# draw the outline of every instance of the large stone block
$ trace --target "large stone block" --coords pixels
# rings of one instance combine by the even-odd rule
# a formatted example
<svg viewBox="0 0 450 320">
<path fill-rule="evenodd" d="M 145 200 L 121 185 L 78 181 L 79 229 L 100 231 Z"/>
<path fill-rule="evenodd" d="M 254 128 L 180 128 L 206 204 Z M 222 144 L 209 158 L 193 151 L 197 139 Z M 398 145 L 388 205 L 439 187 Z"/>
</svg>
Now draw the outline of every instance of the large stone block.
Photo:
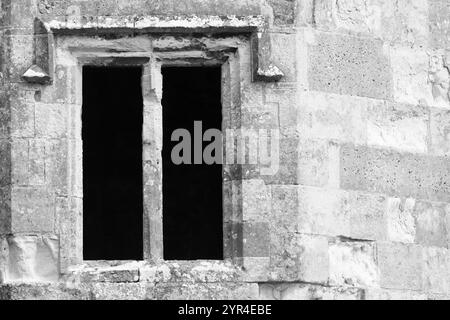
<svg viewBox="0 0 450 320">
<path fill-rule="evenodd" d="M 411 46 L 426 46 L 428 37 L 428 5 L 427 0 L 405 0 L 397 1 L 369 0 L 355 1 L 351 0 L 323 1 L 317 1 L 315 15 L 318 17 L 317 22 L 319 28 L 334 30 L 356 34 L 362 34 L 376 37 L 388 41 L 393 44 L 399 44 Z"/>
<path fill-rule="evenodd" d="M 430 46 L 437 48 L 449 48 L 450 40 L 450 3 L 445 0 L 430 0 L 429 3 L 429 12 L 430 34 Z"/>
<path fill-rule="evenodd" d="M 256 300 L 259 296 L 259 289 L 258 284 L 254 283 L 194 283 L 188 282 L 186 283 L 166 283 L 155 286 L 153 293 L 154 297 L 159 300 L 178 300 L 182 299 L 191 300 Z"/>
<path fill-rule="evenodd" d="M 297 73 L 296 58 L 297 58 L 296 51 L 296 41 L 297 37 L 296 33 L 271 33 L 271 54 L 273 63 L 279 68 L 280 68 L 284 75 L 282 79 L 283 82 L 296 82 Z M 292 3 L 296 2 L 295 1 L 290 1 Z M 288 1 L 284 0 L 284 2 L 288 2 Z M 281 0 L 276 2 L 282 2 Z"/>
<path fill-rule="evenodd" d="M 298 228 L 300 232 L 333 236 L 341 236 L 355 239 L 370 240 L 383 240 L 387 238 L 386 198 L 381 195 L 358 192 L 348 192 L 340 190 L 315 188 L 300 187 L 298 197 Z"/>
<path fill-rule="evenodd" d="M 430 139 L 431 141 L 430 152 L 434 154 L 439 156 L 443 155 L 450 156 L 450 110 L 445 110 L 432 108 L 430 114 Z"/>
<path fill-rule="evenodd" d="M 448 294 L 450 289 L 450 253 L 448 249 L 428 247 L 423 249 L 423 289 L 427 292 L 444 294 Z"/>
<path fill-rule="evenodd" d="M 330 244 L 329 249 L 330 277 L 329 284 L 335 286 L 341 286 L 370 287 L 375 287 L 379 286 L 379 280 L 378 267 L 376 261 L 376 252 L 374 244 L 370 242 L 355 242 L 338 242 Z"/>
<path fill-rule="evenodd" d="M 28 184 L 31 186 L 40 186 L 45 185 L 45 179 L 46 169 L 45 165 L 46 145 L 46 141 L 39 139 L 30 139 L 29 142 L 28 165 Z M 26 159 L 22 159 L 23 162 Z"/>
<path fill-rule="evenodd" d="M 59 195 L 67 195 L 69 188 L 69 169 L 74 170 L 75 163 L 71 169 L 69 166 L 69 142 L 73 147 L 73 142 L 66 139 L 52 139 L 45 142 L 45 180 L 47 185 Z M 81 159 L 72 158 L 71 161 L 78 160 L 76 161 L 81 161 Z"/>
<path fill-rule="evenodd" d="M 9 62 L 6 67 L 7 67 L 7 75 L 10 80 L 14 82 L 20 82 L 23 80 L 21 78 L 23 74 L 33 63 L 34 49 L 34 39 L 33 35 L 12 35 L 4 37 L 4 42 L 8 49 L 9 55 Z"/>
<path fill-rule="evenodd" d="M 284 233 L 285 232 L 298 232 L 299 228 L 298 214 L 299 202 L 299 190 L 298 186 L 279 186 L 275 185 L 271 187 L 271 210 L 269 216 L 269 221 L 271 228 L 274 232 Z"/>
<path fill-rule="evenodd" d="M 61 283 L 35 283 L 31 284 L 19 283 L 17 284 L 6 284 L 0 287 L 0 300 L 88 300 L 94 298 L 90 295 L 90 291 L 83 288 L 73 288 Z"/>
<path fill-rule="evenodd" d="M 242 183 L 242 216 L 244 221 L 266 221 L 268 216 L 270 212 L 271 204 L 271 198 L 270 187 L 265 185 L 264 181 L 260 180 L 243 180 Z"/>
<path fill-rule="evenodd" d="M 340 190 L 302 187 L 300 187 L 298 198 L 299 206 L 298 211 L 299 216 L 298 225 L 301 232 L 309 234 L 317 234 L 337 236 L 350 236 L 350 211 L 343 211 L 343 199 L 345 196 Z"/>
<path fill-rule="evenodd" d="M 55 204 L 55 226 L 56 234 L 59 235 L 60 243 L 60 249 L 59 253 L 60 257 L 60 264 L 61 272 L 64 273 L 68 270 L 68 267 L 82 263 L 83 259 L 82 254 L 82 246 L 83 238 L 82 234 L 83 230 L 83 223 L 82 210 L 83 204 L 82 199 L 73 197 L 57 197 Z"/>
<path fill-rule="evenodd" d="M 3 140 L 0 140 L 0 187 L 4 187 L 12 185 L 11 184 L 12 173 L 11 144 L 9 141 L 5 140 L 1 139 Z"/>
<path fill-rule="evenodd" d="M 325 140 L 309 140 L 300 139 L 298 149 L 298 171 L 297 176 L 298 184 L 307 186 L 326 187 L 339 187 L 339 144 Z"/>
<path fill-rule="evenodd" d="M 294 138 L 292 137 L 297 137 L 297 102 L 299 98 L 297 95 L 296 90 L 288 85 L 284 86 L 280 85 L 279 87 L 269 88 L 263 87 L 263 103 L 265 108 L 271 110 L 271 115 L 275 117 L 276 128 L 280 129 L 280 136 Z"/>
<path fill-rule="evenodd" d="M 263 300 L 360 300 L 364 297 L 364 292 L 362 289 L 347 287 L 332 287 L 309 284 L 298 284 L 283 283 L 279 284 L 260 284 L 260 299 Z"/>
<path fill-rule="evenodd" d="M 365 300 L 427 300 L 428 297 L 425 293 L 411 290 L 394 290 L 390 289 L 370 288 L 365 289 Z"/>
<path fill-rule="evenodd" d="M 416 203 L 414 210 L 414 216 L 416 228 L 415 243 L 425 246 L 447 248 L 449 245 L 449 227 L 447 218 L 450 214 L 450 205 L 445 203 L 433 203 L 421 201 Z"/>
<path fill-rule="evenodd" d="M 14 139 L 11 143 L 11 173 L 12 183 L 17 186 L 25 186 L 29 184 L 29 143 L 28 139 Z"/>
<path fill-rule="evenodd" d="M 326 237 L 321 236 L 299 235 L 301 234 L 283 232 L 279 233 L 275 233 L 271 234 L 270 261 L 270 279 L 273 281 L 300 281 L 316 283 L 327 283 L 329 273 L 328 250 L 328 241 Z"/>
<path fill-rule="evenodd" d="M 377 40 L 339 35 L 335 34 L 317 33 L 315 43 L 310 45 L 309 50 L 308 74 L 310 87 L 313 90 L 383 99 L 389 99 L 392 95 L 392 83 L 391 70 L 389 62 L 389 56 L 382 42 Z"/>
<path fill-rule="evenodd" d="M 392 67 L 394 97 L 395 101 L 402 103 L 413 105 L 433 105 L 434 101 L 432 93 L 432 88 L 429 79 L 429 73 L 430 55 L 423 49 L 419 49 L 403 47 L 393 47 L 390 51 L 390 56 Z"/>
<path fill-rule="evenodd" d="M 413 106 L 409 105 L 395 104 L 388 102 L 384 102 L 369 106 L 368 110 L 367 133 L 367 141 L 368 145 L 390 148 L 408 152 L 425 153 L 427 152 L 429 117 L 427 108 Z"/>
<path fill-rule="evenodd" d="M 436 201 L 449 201 L 450 175 L 450 164 L 446 158 L 442 157 L 428 157 L 424 155 L 406 154 L 397 153 L 389 150 L 375 149 L 364 147 L 357 147 L 350 145 L 342 145 L 340 162 L 341 168 L 341 187 L 345 189 L 361 190 L 422 199 L 428 199 Z"/>
<path fill-rule="evenodd" d="M 357 97 L 340 95 L 323 92 L 313 91 L 309 91 L 301 96 L 299 101 L 300 105 L 298 109 L 299 117 L 298 132 L 299 136 L 303 138 L 320 139 L 336 140 L 344 142 L 349 142 L 357 144 L 365 144 L 367 141 L 367 110 L 369 106 L 376 105 L 374 100 Z"/>
<path fill-rule="evenodd" d="M 405 199 L 399 198 L 388 198 L 386 203 L 387 227 L 388 240 L 390 241 L 406 243 L 414 243 L 416 235 L 416 225 L 414 215 L 415 199 L 409 198 Z"/>
<path fill-rule="evenodd" d="M 348 236 L 353 239 L 372 240 L 384 240 L 388 238 L 388 229 L 387 227 L 388 215 L 386 211 L 386 197 L 382 195 L 369 193 L 356 192 L 343 193 L 342 206 L 342 212 L 341 216 L 348 216 L 350 225 Z"/>
<path fill-rule="evenodd" d="M 269 226 L 267 222 L 244 222 L 243 227 L 243 257 L 269 257 L 270 241 L 270 231 Z"/>
<path fill-rule="evenodd" d="M 0 188 L 0 235 L 9 234 L 11 231 L 11 191 L 10 187 L 6 187 L 4 188 Z"/>
<path fill-rule="evenodd" d="M 380 284 L 382 288 L 390 289 L 411 290 L 419 291 L 423 288 L 422 281 L 423 267 L 422 263 L 423 259 L 422 248 L 416 245 L 390 242 L 377 243 L 377 252 L 380 276 Z"/>
<path fill-rule="evenodd" d="M 24 232 L 53 232 L 54 228 L 55 204 L 55 199 L 51 192 L 44 188 L 16 187 L 12 189 L 11 202 L 11 233 Z"/>
<path fill-rule="evenodd" d="M 18 99 L 13 98 L 10 105 L 11 107 L 11 126 L 10 124 L 11 132 L 11 136 L 18 138 L 29 138 L 34 137 L 35 119 L 35 108 L 34 103 Z"/>
<path fill-rule="evenodd" d="M 6 282 L 14 281 L 19 282 L 33 281 L 36 282 L 56 282 L 59 278 L 59 269 L 58 271 L 59 255 L 58 238 L 53 236 L 43 236 L 26 235 L 22 236 L 11 236 L 7 238 L 9 254 L 8 255 L 8 265 L 6 271 Z"/>
<path fill-rule="evenodd" d="M 36 131 L 36 136 L 42 138 L 60 138 L 68 136 L 69 109 L 67 104 L 49 104 L 37 103 L 35 107 L 36 113 L 36 125 L 35 123 Z"/>
</svg>

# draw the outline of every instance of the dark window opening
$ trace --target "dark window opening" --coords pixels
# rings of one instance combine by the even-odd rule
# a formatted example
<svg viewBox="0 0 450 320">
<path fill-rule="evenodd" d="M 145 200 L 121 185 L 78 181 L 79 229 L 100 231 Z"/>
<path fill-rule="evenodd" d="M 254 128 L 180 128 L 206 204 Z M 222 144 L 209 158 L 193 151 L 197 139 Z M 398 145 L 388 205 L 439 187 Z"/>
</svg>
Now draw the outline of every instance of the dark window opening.
<svg viewBox="0 0 450 320">
<path fill-rule="evenodd" d="M 206 165 L 202 160 L 202 164 L 188 164 L 175 165 L 171 160 L 172 148 L 180 143 L 171 141 L 172 131 L 181 128 L 188 130 L 191 134 L 191 154 L 193 163 L 194 151 L 194 121 L 202 121 L 202 134 L 209 129 L 221 129 L 222 123 L 221 90 L 221 69 L 217 67 L 165 67 L 163 71 L 163 180 L 163 229 L 164 259 L 169 260 L 187 260 L 204 259 L 219 260 L 223 259 L 222 176 L 222 168 L 221 164 Z M 203 142 L 203 149 L 211 142 Z"/>
<path fill-rule="evenodd" d="M 83 98 L 82 121 L 83 157 L 83 250 L 84 260 L 143 260 L 143 218 L 142 143 L 143 105 L 141 85 L 142 68 L 138 67 L 94 67 L 84 66 L 83 71 Z"/>
</svg>

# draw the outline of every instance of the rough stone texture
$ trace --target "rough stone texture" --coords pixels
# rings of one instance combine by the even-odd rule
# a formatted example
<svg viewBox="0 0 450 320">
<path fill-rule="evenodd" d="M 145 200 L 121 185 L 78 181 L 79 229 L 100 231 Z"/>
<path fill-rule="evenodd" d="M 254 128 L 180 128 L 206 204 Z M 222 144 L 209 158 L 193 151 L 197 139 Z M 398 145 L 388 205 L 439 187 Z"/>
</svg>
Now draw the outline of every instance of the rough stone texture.
<svg viewBox="0 0 450 320">
<path fill-rule="evenodd" d="M 330 245 L 329 255 L 330 263 L 330 284 L 336 286 L 341 286 L 346 285 L 360 287 L 370 287 L 377 286 L 379 282 L 378 275 L 378 269 L 376 263 L 376 254 L 372 243 L 344 242 Z"/>
<path fill-rule="evenodd" d="M 417 197 L 423 199 L 427 199 L 444 202 L 449 200 L 449 163 L 447 158 L 443 157 L 428 157 L 423 155 L 407 154 L 403 154 L 383 149 L 376 149 L 364 147 L 357 147 L 350 145 L 345 145 L 341 147 L 341 186 L 346 189 L 366 190 L 372 192 L 378 192 L 409 197 Z"/>
<path fill-rule="evenodd" d="M 414 245 L 382 242 L 377 244 L 377 252 L 380 276 L 380 287 L 388 289 L 404 289 L 418 291 L 422 290 L 423 286 L 422 281 L 422 273 L 423 267 L 422 263 L 423 259 L 423 252 L 421 247 Z"/>
<path fill-rule="evenodd" d="M 388 53 L 382 42 L 377 40 L 332 34 L 322 33 L 317 33 L 314 43 L 309 48 L 309 65 L 308 72 L 310 88 L 314 90 L 373 98 L 388 99 L 392 96 L 392 78 L 390 72 L 389 58 Z"/>
<path fill-rule="evenodd" d="M 355 1 L 351 0 L 338 0 L 334 1 L 318 0 L 315 9 L 316 22 L 319 28 L 330 30 L 336 29 L 346 33 L 367 35 L 382 39 L 392 44 L 401 44 L 409 46 L 423 46 L 427 45 L 428 39 L 428 9 L 429 5 L 427 0 L 402 0 L 398 1 L 368 0 Z"/>
<path fill-rule="evenodd" d="M 439 48 L 449 48 L 450 38 L 450 5 L 448 1 L 442 0 L 429 0 L 429 16 L 430 34 L 429 41 L 431 46 Z"/>
<path fill-rule="evenodd" d="M 450 3 L 446 0 L 245 0 L 99 0 L 87 1 L 16 0 L 3 2 L 0 12 L 0 299 L 357 299 L 450 299 L 450 162 Z M 156 235 L 161 229 L 161 197 L 157 154 L 161 149 L 161 77 L 158 61 L 163 53 L 186 64 L 186 57 L 216 57 L 226 43 L 227 51 L 223 83 L 226 127 L 280 130 L 279 169 L 274 175 L 264 175 L 259 165 L 226 166 L 224 172 L 225 261 L 162 262 L 161 241 Z M 83 218 L 80 61 L 77 56 L 104 55 L 151 57 L 152 65 L 144 67 L 143 90 L 145 103 L 144 152 L 145 213 L 158 211 L 146 227 L 151 233 L 145 241 L 154 255 L 144 262 L 83 262 Z M 251 47 L 247 36 L 197 35 L 163 37 L 140 34 L 114 34 L 114 28 L 143 28 L 151 26 L 194 28 L 209 26 L 233 27 L 244 23 L 266 28 L 260 51 L 285 74 L 279 83 L 252 82 Z M 36 16 L 53 28 L 68 27 L 72 35 L 54 35 L 53 62 L 47 58 L 46 35 L 34 36 L 34 21 Z M 50 83 L 33 83 L 36 71 L 47 69 L 44 62 L 54 65 Z M 75 29 L 89 24 L 109 28 L 112 34 L 100 37 L 94 30 L 90 36 Z"/>
</svg>

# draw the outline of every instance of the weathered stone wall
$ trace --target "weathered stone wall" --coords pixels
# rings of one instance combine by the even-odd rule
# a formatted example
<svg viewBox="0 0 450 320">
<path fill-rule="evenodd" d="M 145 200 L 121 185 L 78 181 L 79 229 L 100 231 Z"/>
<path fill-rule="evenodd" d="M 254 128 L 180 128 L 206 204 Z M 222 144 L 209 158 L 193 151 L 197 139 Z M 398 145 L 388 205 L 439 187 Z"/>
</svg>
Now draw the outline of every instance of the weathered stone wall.
<svg viewBox="0 0 450 320">
<path fill-rule="evenodd" d="M 10 299 L 31 298 L 97 299 L 108 298 L 169 299 L 173 298 L 278 299 L 445 299 L 450 297 L 450 53 L 450 0 L 232 0 L 108 0 L 101 1 L 1 0 L 0 23 L 0 282 L 0 298 Z M 128 15 L 264 15 L 270 24 L 271 59 L 286 75 L 279 83 L 250 83 L 243 78 L 241 89 L 243 127 L 281 129 L 280 171 L 275 176 L 264 177 L 251 170 L 243 170 L 243 179 L 238 196 L 243 203 L 242 262 L 148 263 L 78 266 L 81 257 L 71 256 L 81 245 L 81 237 L 72 226 L 80 223 L 82 213 L 80 181 L 69 175 L 81 160 L 72 158 L 74 124 L 69 119 L 79 103 L 73 93 L 75 81 L 64 66 L 55 66 L 55 83 L 45 86 L 28 84 L 20 77 L 34 62 L 34 17 L 46 20 Z M 60 242 L 60 234 L 70 234 L 71 242 Z"/>
</svg>

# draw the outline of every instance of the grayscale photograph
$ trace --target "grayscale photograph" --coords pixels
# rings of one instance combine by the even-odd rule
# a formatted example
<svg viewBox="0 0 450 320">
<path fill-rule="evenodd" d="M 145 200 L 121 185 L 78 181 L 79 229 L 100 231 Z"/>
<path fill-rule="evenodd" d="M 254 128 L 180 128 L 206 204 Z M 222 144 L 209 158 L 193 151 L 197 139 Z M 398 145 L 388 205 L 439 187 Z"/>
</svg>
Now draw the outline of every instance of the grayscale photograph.
<svg viewBox="0 0 450 320">
<path fill-rule="evenodd" d="M 298 301 L 325 300 L 450 300 L 450 0 L 0 0 L 0 300 L 145 300 L 166 315 L 183 319 L 266 318 L 302 308 Z"/>
</svg>

